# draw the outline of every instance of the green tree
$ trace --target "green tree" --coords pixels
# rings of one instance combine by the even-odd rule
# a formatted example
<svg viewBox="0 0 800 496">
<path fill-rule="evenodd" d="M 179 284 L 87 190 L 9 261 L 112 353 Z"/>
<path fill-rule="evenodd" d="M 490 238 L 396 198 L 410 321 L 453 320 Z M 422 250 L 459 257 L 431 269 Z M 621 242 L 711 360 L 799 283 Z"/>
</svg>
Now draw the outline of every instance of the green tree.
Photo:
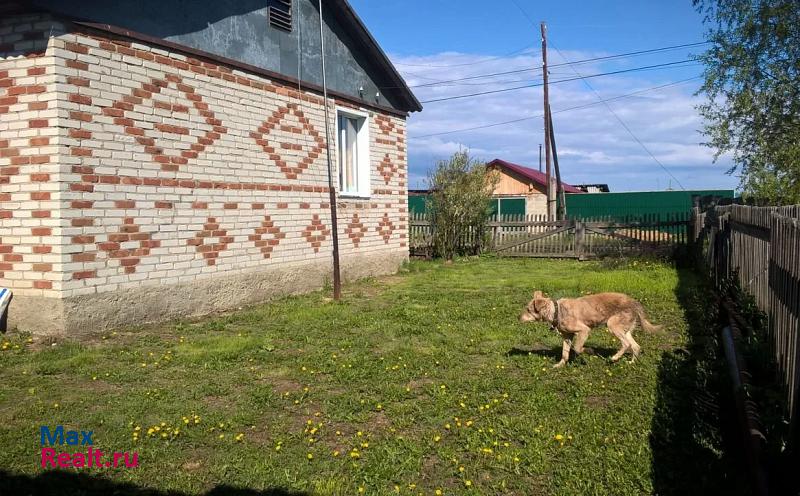
<svg viewBox="0 0 800 496">
<path fill-rule="evenodd" d="M 732 153 L 735 166 L 728 172 L 740 174 L 743 194 L 758 203 L 783 204 L 800 203 L 800 2 L 796 0 L 692 0 L 710 28 L 707 39 L 714 44 L 698 58 L 705 64 L 704 83 L 700 91 L 708 96 L 708 102 L 698 107 L 705 120 L 704 132 L 709 140 L 707 144 L 716 150 L 716 158 L 725 153 Z"/>
<path fill-rule="evenodd" d="M 447 160 L 441 160 L 429 174 L 429 183 L 431 194 L 428 199 L 428 207 L 434 232 L 434 254 L 451 261 L 455 255 L 467 253 L 479 254 L 483 242 L 486 224 L 490 213 L 490 199 L 497 181 L 496 173 L 488 171 L 484 163 L 471 158 L 468 151 L 459 151 Z"/>
</svg>

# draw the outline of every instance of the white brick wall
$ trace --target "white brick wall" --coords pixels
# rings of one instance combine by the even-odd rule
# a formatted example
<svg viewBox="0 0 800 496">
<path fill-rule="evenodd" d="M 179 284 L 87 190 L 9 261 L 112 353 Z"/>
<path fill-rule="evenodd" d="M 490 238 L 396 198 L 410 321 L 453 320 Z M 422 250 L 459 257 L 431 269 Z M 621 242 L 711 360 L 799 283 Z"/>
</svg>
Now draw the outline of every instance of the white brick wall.
<svg viewBox="0 0 800 496">
<path fill-rule="evenodd" d="M 0 80 L 13 79 L 14 88 L 44 88 L 41 92 L 22 95 L 0 118 L 0 150 L 19 150 L 19 156 L 43 157 L 14 171 L 11 156 L 0 156 L 0 206 L 0 251 L 3 258 L 0 283 L 25 294 L 63 298 L 142 286 L 185 282 L 216 275 L 252 272 L 273 264 L 290 264 L 330 257 L 331 243 L 325 147 L 324 107 L 321 96 L 257 76 L 158 48 L 86 32 L 67 32 L 59 25 L 53 37 L 36 41 L 47 49 L 37 57 L 8 55 L 0 59 Z M 371 198 L 364 200 L 341 199 L 339 206 L 340 245 L 343 256 L 407 250 L 407 184 L 405 120 L 397 116 L 361 107 L 370 116 Z M 0 21 L 0 45 L 8 42 L 34 20 L 49 30 L 57 22 L 18 17 Z M 336 106 L 354 107 L 350 102 L 329 101 L 333 121 Z M 32 111 L 26 107 L 31 100 L 45 104 Z M 1 99 L 9 88 L 0 88 Z"/>
</svg>

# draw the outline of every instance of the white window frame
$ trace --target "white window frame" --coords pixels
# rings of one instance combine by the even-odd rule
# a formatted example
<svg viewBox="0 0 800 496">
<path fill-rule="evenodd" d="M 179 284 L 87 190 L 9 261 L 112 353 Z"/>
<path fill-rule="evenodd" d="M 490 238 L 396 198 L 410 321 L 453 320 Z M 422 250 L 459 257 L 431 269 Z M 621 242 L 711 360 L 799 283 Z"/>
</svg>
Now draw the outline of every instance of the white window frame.
<svg viewBox="0 0 800 496">
<path fill-rule="evenodd" d="M 343 108 L 337 107 L 336 112 L 335 126 L 336 132 L 335 141 L 337 153 L 336 156 L 336 175 L 337 179 L 339 196 L 350 198 L 370 198 L 371 194 L 371 156 L 369 131 L 370 125 L 370 116 L 368 113 L 347 108 Z M 342 187 L 340 169 L 340 157 L 341 151 L 339 147 L 341 131 L 339 127 L 340 116 L 357 119 L 363 121 L 358 132 L 356 140 L 356 145 L 358 149 L 358 154 L 356 167 L 357 173 L 357 191 L 344 192 Z"/>
</svg>

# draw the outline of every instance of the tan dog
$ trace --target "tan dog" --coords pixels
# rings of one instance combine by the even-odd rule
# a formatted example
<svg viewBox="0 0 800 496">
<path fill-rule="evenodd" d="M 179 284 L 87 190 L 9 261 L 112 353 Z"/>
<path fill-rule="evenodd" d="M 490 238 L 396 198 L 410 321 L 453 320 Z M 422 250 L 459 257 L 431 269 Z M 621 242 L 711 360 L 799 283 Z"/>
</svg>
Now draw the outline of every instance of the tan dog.
<svg viewBox="0 0 800 496">
<path fill-rule="evenodd" d="M 562 349 L 562 359 L 553 367 L 561 367 L 568 361 L 571 347 L 577 353 L 581 353 L 592 328 L 605 323 L 608 328 L 621 342 L 621 349 L 610 359 L 617 362 L 629 348 L 636 359 L 642 349 L 631 335 L 638 321 L 647 332 L 659 331 L 662 327 L 654 325 L 647 320 L 642 306 L 639 302 L 624 294 L 618 293 L 604 293 L 575 298 L 565 298 L 555 301 L 544 296 L 540 290 L 533 293 L 533 299 L 528 303 L 520 317 L 520 322 L 539 321 L 550 322 L 553 328 L 561 334 L 563 340 Z"/>
</svg>

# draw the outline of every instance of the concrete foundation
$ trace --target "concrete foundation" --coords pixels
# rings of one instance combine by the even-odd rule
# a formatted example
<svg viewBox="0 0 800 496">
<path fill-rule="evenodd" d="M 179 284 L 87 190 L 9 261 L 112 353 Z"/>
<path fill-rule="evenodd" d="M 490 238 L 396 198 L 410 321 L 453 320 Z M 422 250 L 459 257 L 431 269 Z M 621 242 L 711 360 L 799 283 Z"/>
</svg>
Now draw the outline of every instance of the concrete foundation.
<svg viewBox="0 0 800 496">
<path fill-rule="evenodd" d="M 198 317 L 260 303 L 282 296 L 312 292 L 331 282 L 332 275 L 331 258 L 319 256 L 317 260 L 266 266 L 264 270 L 230 275 L 219 275 L 183 284 L 155 285 L 60 299 L 19 295 L 12 300 L 9 316 L 9 328 L 38 335 L 66 336 L 73 337 L 105 331 L 111 329 L 158 323 L 178 318 Z M 353 281 L 361 278 L 395 273 L 408 258 L 407 250 L 344 257 L 342 261 L 342 276 L 345 281 Z"/>
</svg>

